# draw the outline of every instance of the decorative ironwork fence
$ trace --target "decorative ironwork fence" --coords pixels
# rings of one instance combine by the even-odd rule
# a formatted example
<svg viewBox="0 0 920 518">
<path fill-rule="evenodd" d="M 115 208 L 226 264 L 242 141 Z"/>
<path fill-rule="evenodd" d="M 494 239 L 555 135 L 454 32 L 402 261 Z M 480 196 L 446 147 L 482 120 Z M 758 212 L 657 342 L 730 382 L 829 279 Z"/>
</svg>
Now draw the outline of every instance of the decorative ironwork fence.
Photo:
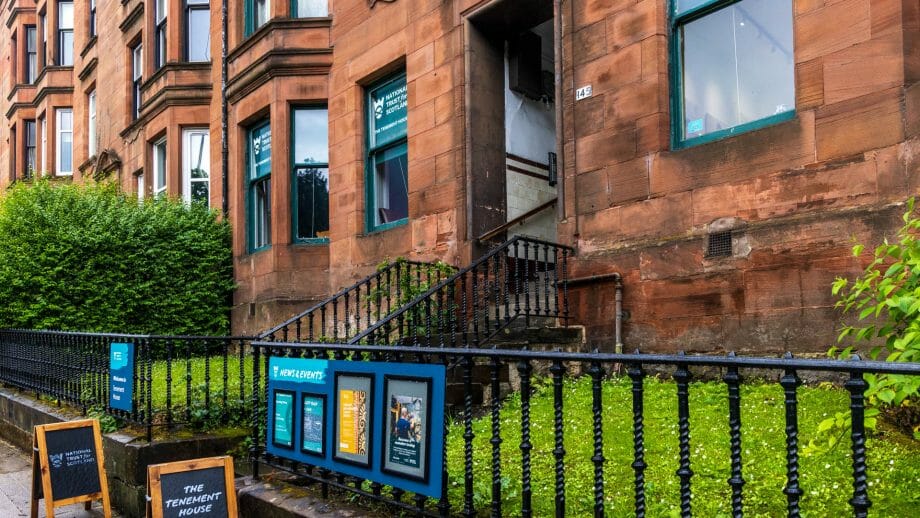
<svg viewBox="0 0 920 518">
<path fill-rule="evenodd" d="M 252 342 L 255 370 L 252 380 L 253 423 L 252 472 L 258 477 L 260 464 L 284 470 L 322 485 L 324 493 L 331 487 L 348 491 L 422 516 L 475 515 L 485 511 L 494 516 L 502 516 L 503 486 L 502 450 L 509 447 L 520 451 L 520 471 L 509 476 L 521 477 L 520 514 L 525 517 L 533 516 L 532 459 L 532 429 L 552 429 L 554 436 L 553 465 L 555 516 L 566 516 L 566 465 L 569 458 L 564 446 L 566 411 L 563 382 L 568 373 L 584 373 L 591 381 L 591 417 L 585 439 L 593 443 L 593 515 L 603 517 L 605 510 L 604 404 L 602 387 L 607 373 L 624 365 L 631 383 L 634 498 L 635 516 L 646 516 L 646 472 L 645 419 L 662 420 L 665 416 L 647 416 L 644 408 L 646 379 L 651 368 L 670 370 L 676 389 L 678 434 L 673 452 L 679 461 L 680 516 L 690 516 L 693 483 L 690 405 L 690 383 L 697 368 L 721 369 L 728 406 L 727 417 L 730 449 L 730 504 L 732 516 L 742 517 L 744 500 L 741 399 L 742 374 L 753 369 L 762 378 L 765 372 L 776 373 L 784 396 L 786 468 L 786 486 L 777 497 L 787 499 L 788 516 L 798 517 L 804 489 L 800 483 L 798 406 L 797 391 L 801 383 L 800 373 L 843 373 L 850 403 L 853 493 L 849 503 L 857 517 L 866 517 L 871 504 L 867 479 L 865 408 L 866 374 L 885 373 L 920 376 L 920 364 L 894 363 L 854 359 L 850 361 L 783 358 L 728 357 L 675 355 L 542 352 L 523 350 L 386 346 L 317 343 L 307 344 Z M 391 361 L 445 364 L 449 382 L 462 391 L 453 425 L 463 428 L 463 497 L 452 502 L 449 496 L 446 447 L 441 498 L 435 501 L 418 494 L 408 500 L 404 491 L 273 456 L 265 452 L 267 408 L 268 358 L 273 356 L 361 361 Z M 519 376 L 520 406 L 520 436 L 516 444 L 504 444 L 500 414 L 503 403 L 499 397 L 484 399 L 481 407 L 475 402 L 473 384 L 482 382 L 493 396 L 503 393 L 500 385 L 510 369 Z M 478 415 L 490 418 L 491 470 L 491 500 L 485 509 L 478 508 L 474 495 L 473 421 Z M 536 369 L 547 371 L 552 389 L 553 413 L 551 422 L 534 423 L 531 419 L 531 398 Z"/>
<path fill-rule="evenodd" d="M 163 336 L 24 330 L 0 330 L 0 383 L 80 407 L 84 413 L 95 411 L 110 415 L 145 429 L 147 439 L 152 440 L 153 427 L 192 423 L 206 420 L 210 423 L 226 423 L 233 419 L 240 420 L 240 413 L 247 411 L 252 383 L 252 356 L 248 337 Z M 117 410 L 109 405 L 110 376 L 109 347 L 114 342 L 134 344 L 135 352 L 132 411 Z"/>
</svg>

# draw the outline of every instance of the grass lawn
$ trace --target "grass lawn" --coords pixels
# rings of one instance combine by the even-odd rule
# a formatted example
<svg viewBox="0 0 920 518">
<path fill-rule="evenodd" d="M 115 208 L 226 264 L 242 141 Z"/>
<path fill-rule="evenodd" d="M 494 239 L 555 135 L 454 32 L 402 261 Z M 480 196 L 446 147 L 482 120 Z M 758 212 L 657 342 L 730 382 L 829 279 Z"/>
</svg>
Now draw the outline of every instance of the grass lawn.
<svg viewBox="0 0 920 518">
<path fill-rule="evenodd" d="M 213 357 L 207 362 L 205 358 L 195 357 L 187 363 L 185 359 L 172 360 L 171 384 L 167 384 L 167 361 L 155 361 L 152 367 L 152 405 L 155 413 L 165 413 L 167 406 L 167 386 L 171 387 L 172 408 L 184 411 L 187 400 L 187 378 L 191 375 L 192 405 L 204 405 L 205 389 L 209 393 L 212 403 L 222 403 L 224 391 L 224 362 L 222 357 Z M 229 402 L 240 398 L 240 358 L 236 355 L 231 355 L 226 363 L 227 373 L 227 396 Z M 246 355 L 243 360 L 243 393 L 247 400 L 251 397 L 252 385 L 252 356 Z"/>
<path fill-rule="evenodd" d="M 783 391 L 778 384 L 751 384 L 742 386 L 742 436 L 745 515 L 750 516 L 785 516 L 786 497 L 782 492 L 785 482 L 785 448 Z M 728 405 L 724 383 L 697 382 L 690 388 L 691 460 L 694 515 L 710 517 L 730 516 Z M 676 516 L 679 507 L 678 442 L 676 386 L 671 382 L 649 378 L 645 385 L 646 500 L 648 516 Z M 887 431 L 868 440 L 868 474 L 872 516 L 920 516 L 920 443 L 895 431 Z M 608 516 L 633 516 L 634 495 L 631 389 L 629 378 L 606 381 L 603 390 L 604 417 L 605 503 Z M 590 378 L 566 379 L 564 390 L 567 516 L 589 516 L 593 508 L 593 441 Z M 849 437 L 828 454 L 800 454 L 800 485 L 805 493 L 800 504 L 806 516 L 853 515 L 847 502 L 853 496 Z M 531 399 L 532 483 L 534 516 L 552 516 L 554 508 L 553 406 L 552 387 L 543 383 Z M 521 490 L 520 399 L 516 393 L 505 404 L 501 413 L 503 507 L 506 516 L 519 515 Z M 848 409 L 848 393 L 836 387 L 802 387 L 799 392 L 800 448 L 815 436 L 818 423 L 828 415 Z M 474 488 L 476 508 L 485 514 L 491 500 L 491 417 L 474 420 Z M 462 508 L 464 463 L 463 422 L 453 422 L 447 439 L 451 505 Z"/>
</svg>

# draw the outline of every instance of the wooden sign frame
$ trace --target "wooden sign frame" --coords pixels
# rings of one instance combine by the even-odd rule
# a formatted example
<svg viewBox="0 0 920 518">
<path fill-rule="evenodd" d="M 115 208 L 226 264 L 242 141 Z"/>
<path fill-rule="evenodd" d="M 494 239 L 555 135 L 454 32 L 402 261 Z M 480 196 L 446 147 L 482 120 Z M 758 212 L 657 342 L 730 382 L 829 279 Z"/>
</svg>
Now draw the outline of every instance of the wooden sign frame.
<svg viewBox="0 0 920 518">
<path fill-rule="evenodd" d="M 104 518 L 111 518 L 111 508 L 104 465 L 104 458 L 99 421 L 95 419 L 82 420 L 47 424 L 35 426 L 33 434 L 31 512 L 31 518 L 38 518 L 38 512 L 39 500 L 45 499 L 46 518 L 54 518 L 54 508 L 83 502 L 86 510 L 90 509 L 94 500 L 102 500 Z M 100 488 L 99 492 L 57 500 L 53 498 L 50 468 L 48 462 L 47 442 L 46 433 L 50 432 L 87 427 L 92 427 L 93 433 Z"/>
<path fill-rule="evenodd" d="M 238 516 L 238 510 L 235 486 L 233 460 L 232 456 L 221 456 L 158 464 L 148 466 L 147 486 L 149 494 L 147 500 L 147 518 L 162 518 L 163 501 L 161 481 L 161 476 L 186 471 L 193 471 L 211 468 L 223 468 L 224 472 L 225 486 L 224 484 L 228 515 L 234 518 Z"/>
</svg>

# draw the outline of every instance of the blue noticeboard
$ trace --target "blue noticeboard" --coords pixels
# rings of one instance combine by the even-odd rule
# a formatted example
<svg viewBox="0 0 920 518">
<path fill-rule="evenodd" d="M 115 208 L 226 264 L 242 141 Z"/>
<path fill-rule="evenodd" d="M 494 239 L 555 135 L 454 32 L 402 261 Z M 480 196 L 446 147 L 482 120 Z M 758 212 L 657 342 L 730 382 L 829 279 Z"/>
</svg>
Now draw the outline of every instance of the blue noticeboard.
<svg viewBox="0 0 920 518">
<path fill-rule="evenodd" d="M 445 369 L 443 365 L 328 360 L 270 357 L 268 372 L 268 438 L 266 449 L 270 454 L 436 498 L 440 497 L 443 461 Z"/>
<path fill-rule="evenodd" d="M 109 404 L 110 408 L 129 412 L 133 411 L 133 387 L 135 355 L 134 343 L 110 343 L 110 371 Z"/>
</svg>

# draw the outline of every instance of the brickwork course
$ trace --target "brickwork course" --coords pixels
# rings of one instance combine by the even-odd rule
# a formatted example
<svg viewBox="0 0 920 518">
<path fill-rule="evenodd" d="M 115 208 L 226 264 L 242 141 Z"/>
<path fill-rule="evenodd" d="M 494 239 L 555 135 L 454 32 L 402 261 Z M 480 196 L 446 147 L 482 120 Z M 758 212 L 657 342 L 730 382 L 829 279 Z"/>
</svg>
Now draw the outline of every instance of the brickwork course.
<svg viewBox="0 0 920 518">
<path fill-rule="evenodd" d="M 403 256 L 464 266 L 484 250 L 475 239 L 518 212 L 530 189 L 511 183 L 503 137 L 510 102 L 501 80 L 504 45 L 523 31 L 544 23 L 542 58 L 553 61 L 546 117 L 554 121 L 559 174 L 555 215 L 548 224 L 557 241 L 577 247 L 570 278 L 621 271 L 625 283 L 626 347 L 665 351 L 820 352 L 833 343 L 840 320 L 829 288 L 835 276 L 855 276 L 864 265 L 849 254 L 853 239 L 873 245 L 893 233 L 920 176 L 920 7 L 918 0 L 791 0 L 795 111 L 786 119 L 690 147 L 671 142 L 675 123 L 674 7 L 669 0 L 329 0 L 327 17 L 292 18 L 291 1 L 270 1 L 265 24 L 248 33 L 244 2 L 228 2 L 227 84 L 221 91 L 221 3 L 210 2 L 210 63 L 186 63 L 184 1 L 167 0 L 165 66 L 155 72 L 154 0 L 96 0 L 97 36 L 88 36 L 89 0 L 75 0 L 73 66 L 55 66 L 58 0 L 4 0 L 0 28 L 0 186 L 24 177 L 25 120 L 47 120 L 47 139 L 36 137 L 39 171 L 55 177 L 56 107 L 73 107 L 73 182 L 108 176 L 133 193 L 142 172 L 147 195 L 152 194 L 153 144 L 167 138 L 167 194 L 182 196 L 183 128 L 209 128 L 210 204 L 218 210 L 226 203 L 232 224 L 237 289 L 232 316 L 234 333 L 257 333 L 371 272 L 383 259 Z M 408 217 L 406 223 L 374 233 L 367 230 L 367 91 L 378 79 L 403 71 L 407 87 Z M 329 242 L 294 243 L 292 225 L 292 106 L 328 106 Z M 247 131 L 262 120 L 271 121 L 271 246 L 250 252 Z M 575 323 L 586 325 L 589 346 L 613 347 L 614 291 L 610 283 L 579 283 L 570 290 Z M 43 12 L 48 16 L 48 65 L 32 85 L 24 84 L 25 26 L 39 24 Z M 140 117 L 132 119 L 132 47 L 143 43 L 144 62 Z M 729 253 L 715 257 L 706 253 L 711 233 L 729 230 Z M 96 155 L 88 156 L 89 92 L 96 91 Z M 221 167 L 222 105 L 226 102 L 228 168 Z M 576 89 L 591 85 L 592 95 L 576 101 Z M 508 134 L 513 147 L 527 139 Z M 224 174 L 229 197 L 222 197 Z"/>
</svg>

